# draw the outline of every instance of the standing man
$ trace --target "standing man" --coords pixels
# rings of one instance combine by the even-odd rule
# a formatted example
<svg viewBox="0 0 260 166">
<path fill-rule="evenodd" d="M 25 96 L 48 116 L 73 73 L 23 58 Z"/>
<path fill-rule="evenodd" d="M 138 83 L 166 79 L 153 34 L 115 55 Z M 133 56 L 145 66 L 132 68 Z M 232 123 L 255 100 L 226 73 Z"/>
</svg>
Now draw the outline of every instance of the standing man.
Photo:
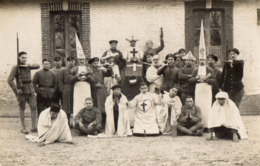
<svg viewBox="0 0 260 166">
<path fill-rule="evenodd" d="M 124 52 L 123 57 L 127 62 L 136 62 L 134 63 L 140 62 L 143 58 L 143 52 L 140 50 L 136 48 L 136 42 L 139 40 L 134 39 L 133 35 L 131 40 L 127 39 L 125 40 L 129 41 L 130 45 L 130 47 Z"/>
<path fill-rule="evenodd" d="M 152 64 L 147 70 L 146 74 L 146 78 L 149 83 L 149 92 L 153 93 L 156 87 L 158 87 L 160 90 L 162 83 L 163 79 L 162 75 L 157 75 L 157 72 L 160 66 L 161 67 L 160 63 L 159 65 L 159 57 L 160 56 L 156 55 L 152 57 Z"/>
<path fill-rule="evenodd" d="M 218 57 L 213 54 L 209 54 L 207 57 L 208 61 L 208 67 L 210 67 L 211 68 L 213 73 L 212 74 L 212 78 L 208 79 L 207 83 L 208 82 L 211 86 L 212 84 L 212 104 L 214 103 L 216 99 L 215 97 L 216 95 L 219 91 L 220 86 L 221 72 L 216 66 L 217 60 L 218 62 Z"/>
<path fill-rule="evenodd" d="M 163 82 L 161 88 L 162 91 L 167 91 L 176 84 L 178 84 L 178 75 L 179 69 L 174 66 L 174 58 L 173 54 L 168 54 L 166 57 L 166 59 L 167 63 L 162 65 L 162 67 L 158 69 L 157 74 L 158 75 L 163 75 Z"/>
<path fill-rule="evenodd" d="M 189 95 L 193 97 L 194 97 L 195 85 L 195 83 L 191 83 L 190 81 L 192 77 L 193 71 L 195 70 L 195 66 L 194 61 L 195 63 L 196 59 L 192 54 L 190 51 L 186 56 L 183 57 L 183 58 L 185 62 L 185 66 L 179 70 L 178 77 L 180 82 L 181 94 L 181 100 L 184 105 L 185 103 L 186 97 Z"/>
<path fill-rule="evenodd" d="M 86 97 L 91 97 L 95 99 L 97 98 L 96 94 L 94 81 L 93 72 L 86 64 L 86 59 L 84 55 L 82 56 L 78 56 L 78 66 L 75 66 L 70 70 L 69 75 L 70 82 L 74 85 L 73 94 L 73 118 L 85 105 L 85 101 Z"/>
<path fill-rule="evenodd" d="M 59 85 L 59 89 L 62 96 L 61 100 L 62 105 L 62 109 L 66 112 L 68 120 L 68 124 L 70 125 L 70 117 L 73 112 L 73 84 L 70 80 L 70 75 L 69 75 L 71 70 L 75 65 L 75 61 L 73 57 L 68 57 L 67 59 L 66 68 L 61 70 L 59 77 L 59 82 L 58 80 Z"/>
<path fill-rule="evenodd" d="M 200 121 L 202 120 L 200 108 L 194 104 L 194 101 L 192 97 L 191 96 L 187 96 L 185 103 L 186 104 L 182 107 L 181 114 L 178 119 L 178 126 L 177 124 L 178 135 L 183 135 L 198 136 L 202 136 L 203 134 L 202 129 L 203 131 L 203 123 Z"/>
<path fill-rule="evenodd" d="M 107 90 L 104 84 L 104 74 L 109 75 L 109 73 L 112 74 L 112 69 L 111 67 L 107 68 L 101 67 L 100 69 L 99 62 L 99 58 L 95 57 L 91 59 L 90 59 L 88 63 L 90 64 L 90 68 L 92 69 L 93 73 L 95 89 L 97 97 L 97 108 L 101 111 L 102 115 L 102 121 L 103 129 L 105 126 L 106 115 L 105 110 L 105 101 L 108 95 L 107 92 Z"/>
<path fill-rule="evenodd" d="M 134 99 L 128 102 L 128 106 L 131 108 L 135 108 L 134 127 L 133 135 L 136 136 L 155 136 L 159 135 L 159 128 L 157 122 L 156 111 L 156 107 L 154 106 L 162 104 L 161 97 L 157 94 L 153 94 L 149 92 L 148 91 L 148 87 L 143 81 L 140 86 L 140 91 L 141 93 L 137 95 Z"/>
<path fill-rule="evenodd" d="M 143 62 L 147 62 L 146 56 L 149 54 L 156 55 L 164 49 L 165 45 L 164 44 L 163 33 L 163 29 L 161 26 L 160 39 L 160 44 L 157 48 L 153 48 L 153 42 L 150 40 L 146 41 L 146 50 L 144 51 L 144 55 Z"/>
<path fill-rule="evenodd" d="M 120 71 L 118 65 L 114 63 L 114 56 L 110 55 L 104 57 L 101 59 L 105 60 L 105 63 L 102 65 L 106 67 L 111 67 L 112 69 L 112 73 L 107 76 L 105 75 L 104 79 L 104 83 L 107 89 L 108 94 L 110 94 L 111 90 L 111 87 L 117 84 L 120 84 L 121 80 Z"/>
<path fill-rule="evenodd" d="M 127 100 L 126 96 L 121 93 L 121 86 L 119 85 L 113 85 L 115 86 L 111 87 L 112 91 L 112 94 L 111 95 L 107 97 L 105 104 L 106 118 L 106 126 L 105 131 L 108 136 L 118 135 L 119 136 L 125 136 L 132 135 L 132 133 L 130 129 L 130 124 L 128 114 L 127 104 L 128 100 Z"/>
<path fill-rule="evenodd" d="M 50 68 L 51 73 L 52 71 L 57 77 L 62 69 L 62 62 L 60 57 L 55 57 L 54 60 L 54 66 L 51 70 Z"/>
<path fill-rule="evenodd" d="M 117 66 L 118 64 L 118 66 L 120 70 L 121 71 L 122 71 L 126 64 L 126 62 L 123 58 L 123 56 L 122 52 L 117 49 L 117 47 L 118 41 L 116 40 L 111 40 L 109 41 L 110 47 L 110 49 L 104 52 L 105 53 L 101 56 L 104 57 L 108 57 L 112 56 L 114 57 L 114 61 Z"/>
<path fill-rule="evenodd" d="M 58 82 L 59 80 L 59 75 L 62 69 L 62 61 L 60 57 L 55 57 L 54 60 L 54 67 L 51 69 L 49 70 L 54 73 L 57 79 Z M 61 94 L 60 91 L 57 91 L 55 98 L 55 101 L 52 102 L 59 103 L 60 103 L 61 98 Z"/>
<path fill-rule="evenodd" d="M 221 78 L 221 89 L 226 92 L 227 92 L 231 100 L 232 100 L 237 104 L 235 105 L 239 108 L 244 92 L 244 86 L 242 81 L 244 72 L 244 61 L 242 60 L 237 60 L 237 58 L 240 53 L 238 49 L 234 48 L 229 51 L 229 60 L 225 62 L 224 66 L 223 67 Z"/>
<path fill-rule="evenodd" d="M 28 131 L 26 129 L 24 116 L 24 112 L 26 107 L 26 101 L 29 105 L 31 110 L 31 119 L 32 127 L 31 131 L 33 132 L 37 132 L 36 119 L 36 99 L 35 90 L 32 83 L 31 78 L 31 70 L 38 69 L 41 67 L 37 64 L 27 64 L 27 53 L 25 52 L 20 52 L 18 55 L 18 65 L 12 67 L 10 74 L 7 81 L 10 87 L 11 87 L 15 94 L 19 105 L 19 109 L 21 125 L 22 126 L 21 133 L 26 134 L 28 134 Z M 16 80 L 16 84 L 14 83 L 14 79 Z"/>
<path fill-rule="evenodd" d="M 200 56 L 199 59 L 199 65 L 198 69 L 195 69 L 192 76 L 191 81 L 192 83 L 196 83 L 195 90 L 195 102 L 198 107 L 200 107 L 202 115 L 202 121 L 206 130 L 207 130 L 208 126 L 208 114 L 211 108 L 212 102 L 212 87 L 208 82 L 208 80 L 212 78 L 212 72 L 211 68 L 207 67 L 206 64 L 206 60 L 205 56 Z"/>
<path fill-rule="evenodd" d="M 186 54 L 186 53 L 185 49 L 181 48 L 176 54 L 175 52 L 175 59 L 176 63 L 175 61 L 175 66 L 180 69 L 181 68 L 185 66 L 185 60 L 183 58 Z"/>
<path fill-rule="evenodd" d="M 37 94 L 37 104 L 38 116 L 40 116 L 40 113 L 44 110 L 50 107 L 52 102 L 56 101 L 55 97 L 58 90 L 57 78 L 56 77 L 54 73 L 53 73 L 49 70 L 51 65 L 51 63 L 49 59 L 43 59 L 42 61 L 43 69 L 39 71 L 36 72 L 33 78 L 33 84 Z"/>
</svg>

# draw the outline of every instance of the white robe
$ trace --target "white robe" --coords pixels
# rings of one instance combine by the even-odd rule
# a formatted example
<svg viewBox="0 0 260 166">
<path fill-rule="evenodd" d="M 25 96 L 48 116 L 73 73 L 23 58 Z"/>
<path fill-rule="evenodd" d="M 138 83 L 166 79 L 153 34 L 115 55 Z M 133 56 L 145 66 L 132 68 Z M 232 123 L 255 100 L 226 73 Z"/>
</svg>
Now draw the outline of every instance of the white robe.
<svg viewBox="0 0 260 166">
<path fill-rule="evenodd" d="M 158 103 L 158 105 L 162 104 L 160 96 L 158 95 L 153 94 L 149 92 L 145 93 L 147 94 L 142 94 L 142 93 L 136 96 L 133 100 L 129 102 L 129 107 L 135 107 L 134 128 L 134 133 L 138 134 L 142 134 L 146 135 L 147 134 L 159 134 L 159 130 L 157 122 L 156 111 L 156 107 L 155 107 Z"/>
<path fill-rule="evenodd" d="M 85 100 L 87 97 L 91 97 L 91 88 L 89 83 L 85 81 L 81 81 L 79 80 L 74 84 L 73 101 L 73 117 L 75 117 L 80 110 L 85 107 Z M 84 66 L 78 66 L 78 73 L 85 72 L 86 72 L 86 67 Z"/>
<path fill-rule="evenodd" d="M 164 132 L 166 128 L 166 124 L 168 119 L 168 110 L 171 105 L 172 108 L 171 116 L 170 121 L 171 119 L 170 124 L 171 126 L 176 122 L 178 118 L 181 113 L 182 104 L 180 98 L 177 96 L 176 96 L 173 98 L 170 97 L 168 92 L 163 95 L 163 101 L 162 99 L 163 104 L 163 108 L 159 111 L 161 112 L 157 112 L 157 118 L 159 127 L 161 132 Z"/>
<path fill-rule="evenodd" d="M 117 77 L 120 77 L 120 73 L 118 65 L 113 64 L 115 65 L 112 66 L 113 76 L 114 77 L 104 77 L 104 82 L 105 86 L 107 89 L 108 95 L 111 94 L 112 94 L 112 92 L 111 87 L 117 84 L 118 84 L 118 82 L 115 77 L 117 74 Z"/>
<path fill-rule="evenodd" d="M 50 108 L 48 108 L 45 110 L 41 112 L 38 122 L 37 130 L 38 128 L 38 142 L 45 142 L 43 143 L 48 144 L 52 143 L 56 141 L 61 142 L 68 142 L 72 140 L 72 138 L 66 114 L 62 109 L 55 120 L 51 120 Z"/>
<path fill-rule="evenodd" d="M 147 81 L 151 82 L 150 83 L 149 88 L 149 92 L 151 92 L 151 93 L 155 91 L 153 90 L 157 87 L 159 87 L 160 88 L 162 84 L 163 78 L 161 75 L 157 75 L 157 73 L 158 69 L 156 68 L 152 65 L 153 66 L 151 66 L 147 69 L 146 76 Z"/>
<path fill-rule="evenodd" d="M 209 114 L 208 125 L 209 128 L 224 126 L 228 128 L 237 130 L 239 135 L 241 139 L 247 139 L 248 137 L 244 124 L 240 115 L 239 110 L 233 101 L 229 99 L 227 99 L 225 104 L 222 106 L 219 105 L 218 101 L 215 101 Z"/>
<path fill-rule="evenodd" d="M 121 93 L 121 97 L 119 103 L 118 102 L 119 111 L 118 124 L 118 128 L 116 132 L 115 130 L 113 108 L 114 104 L 113 100 L 113 96 L 112 94 L 107 97 L 105 104 L 106 117 L 106 121 L 105 132 L 107 136 L 111 136 L 115 135 L 122 136 L 132 135 L 132 133 L 130 129 L 130 124 L 128 114 L 128 110 L 126 104 L 128 101 L 126 97 L 126 96 Z"/>
<path fill-rule="evenodd" d="M 204 125 L 205 128 L 208 128 L 208 114 L 211 108 L 212 104 L 212 86 L 207 83 L 198 83 L 196 84 L 195 93 L 195 104 L 200 107 L 202 115 L 202 121 Z M 206 75 L 206 66 L 199 66 L 198 71 L 198 75 L 202 78 L 208 77 Z"/>
<path fill-rule="evenodd" d="M 124 60 L 125 58 L 129 63 L 132 57 L 133 57 L 133 53 L 131 53 L 133 50 L 134 48 L 136 52 L 137 50 L 137 53 L 135 53 L 135 56 L 140 62 L 143 57 L 143 52 L 137 48 L 135 47 L 130 47 L 124 52 L 123 56 Z"/>
</svg>

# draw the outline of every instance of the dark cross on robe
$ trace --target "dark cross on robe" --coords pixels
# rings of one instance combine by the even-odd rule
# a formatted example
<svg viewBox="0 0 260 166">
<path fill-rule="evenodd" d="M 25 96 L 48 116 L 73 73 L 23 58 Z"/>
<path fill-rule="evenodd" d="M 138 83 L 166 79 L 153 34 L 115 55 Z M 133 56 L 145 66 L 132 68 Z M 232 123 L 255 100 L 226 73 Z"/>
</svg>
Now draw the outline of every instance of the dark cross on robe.
<svg viewBox="0 0 260 166">
<path fill-rule="evenodd" d="M 143 107 L 143 111 L 145 112 L 145 107 L 147 104 L 146 105 L 144 101 L 143 104 L 140 105 Z"/>
<path fill-rule="evenodd" d="M 136 52 L 134 47 L 132 52 L 131 50 L 130 53 L 134 54 L 133 55 L 134 58 L 135 56 L 135 54 L 139 52 L 137 50 Z"/>
</svg>

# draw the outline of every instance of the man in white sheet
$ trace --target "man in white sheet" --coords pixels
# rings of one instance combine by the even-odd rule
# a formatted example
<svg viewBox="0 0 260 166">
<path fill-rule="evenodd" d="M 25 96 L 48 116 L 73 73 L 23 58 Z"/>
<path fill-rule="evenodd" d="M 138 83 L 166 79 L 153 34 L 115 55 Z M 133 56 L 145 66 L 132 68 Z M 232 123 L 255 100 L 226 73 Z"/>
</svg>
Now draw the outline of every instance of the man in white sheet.
<svg viewBox="0 0 260 166">
<path fill-rule="evenodd" d="M 154 55 L 152 58 L 152 65 L 147 69 L 146 76 L 147 81 L 150 83 L 149 86 L 149 92 L 153 93 L 156 87 L 160 88 L 162 84 L 163 78 L 163 76 L 161 75 L 157 75 L 157 72 L 160 66 L 161 67 L 160 63 L 159 65 L 159 57 L 158 55 Z"/>
<path fill-rule="evenodd" d="M 137 95 L 134 99 L 127 103 L 130 108 L 136 108 L 135 112 L 134 123 L 134 128 L 133 135 L 136 136 L 155 136 L 159 135 L 159 128 L 157 123 L 156 112 L 156 107 L 154 106 L 162 104 L 161 97 L 157 94 L 153 94 L 149 92 L 148 91 L 148 87 L 143 81 L 140 86 L 140 89 L 141 93 Z"/>
<path fill-rule="evenodd" d="M 38 128 L 37 126 L 38 132 L 38 142 L 39 146 L 43 146 L 56 142 L 65 142 L 69 144 L 75 144 L 72 142 L 72 138 L 70 130 L 68 123 L 68 120 L 65 112 L 61 109 L 59 104 L 53 104 L 48 108 L 41 112 L 38 122 Z"/>
<path fill-rule="evenodd" d="M 179 116 L 181 113 L 182 103 L 180 99 L 177 95 L 178 91 L 178 88 L 176 87 L 172 87 L 169 91 L 169 93 L 165 93 L 163 96 L 163 101 L 162 99 L 163 105 L 163 107 L 159 113 L 157 113 L 157 117 L 160 130 L 163 134 L 171 134 L 171 136 L 177 136 L 177 120 Z"/>
<path fill-rule="evenodd" d="M 121 93 L 121 86 L 117 84 L 112 87 L 111 86 L 112 92 L 112 94 L 108 96 L 105 103 L 106 119 L 106 124 L 105 131 L 107 136 L 111 136 L 115 135 L 120 136 L 125 136 L 132 135 L 132 133 L 130 129 L 130 124 L 129 120 L 128 113 L 127 105 L 126 105 L 128 101 L 125 95 Z"/>
<path fill-rule="evenodd" d="M 235 142 L 238 142 L 240 138 L 241 139 L 247 139 L 248 137 L 245 127 L 240 115 L 240 112 L 235 103 L 230 99 L 229 98 L 227 93 L 225 92 L 220 92 L 216 94 L 216 98 L 217 100 L 215 101 L 209 114 L 208 126 L 211 133 L 210 136 L 211 137 L 207 140 L 214 140 L 213 132 L 214 132 L 216 137 L 220 139 L 231 139 Z"/>
</svg>

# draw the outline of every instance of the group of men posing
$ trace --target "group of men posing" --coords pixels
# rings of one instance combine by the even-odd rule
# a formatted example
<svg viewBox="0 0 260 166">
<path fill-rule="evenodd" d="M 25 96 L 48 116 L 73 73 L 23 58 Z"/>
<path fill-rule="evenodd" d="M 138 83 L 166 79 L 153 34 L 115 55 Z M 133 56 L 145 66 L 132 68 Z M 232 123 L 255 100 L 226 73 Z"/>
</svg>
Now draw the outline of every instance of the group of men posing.
<svg viewBox="0 0 260 166">
<path fill-rule="evenodd" d="M 48 59 L 42 59 L 42 70 L 37 71 L 31 80 L 31 70 L 41 68 L 36 64 L 27 64 L 27 52 L 19 52 L 19 65 L 13 67 L 7 81 L 16 95 L 18 103 L 22 128 L 20 132 L 27 134 L 24 118 L 24 113 L 26 102 L 30 105 L 31 110 L 32 132 L 38 132 L 38 140 L 42 145 L 58 141 L 71 143 L 70 124 L 71 114 L 73 114 L 73 123 L 75 128 L 79 130 L 81 134 L 94 135 L 104 133 L 108 136 L 116 135 L 121 136 L 135 135 L 140 136 L 158 135 L 162 134 L 202 136 L 204 129 L 208 130 L 219 138 L 230 137 L 235 140 L 248 138 L 238 110 L 243 94 L 243 60 L 235 60 L 240 53 L 236 48 L 229 50 L 230 60 L 225 62 L 222 72 L 216 67 L 218 57 L 211 54 L 206 57 L 198 57 L 199 66 L 195 64 L 196 59 L 189 51 L 187 55 L 185 50 L 181 49 L 176 53 L 167 55 L 164 62 L 160 65 L 160 58 L 157 54 L 164 48 L 163 34 L 161 30 L 160 40 L 162 45 L 154 49 L 151 41 L 147 41 L 147 50 L 142 53 L 135 46 L 137 40 L 133 39 L 129 40 L 130 48 L 123 54 L 116 48 L 118 41 L 110 40 L 111 49 L 105 52 L 101 59 L 95 57 L 87 61 L 83 58 L 78 57 L 76 66 L 74 57 L 67 57 L 66 68 L 62 68 L 60 57 L 54 57 L 54 68 L 50 69 L 52 62 Z M 144 82 L 140 83 L 140 93 L 130 102 L 122 92 L 120 83 L 127 62 L 143 63 L 142 77 Z M 133 132 L 130 128 L 129 110 L 135 110 Z M 36 123 L 37 117 L 36 108 L 38 112 L 38 127 Z M 210 93 L 204 91 L 210 86 Z M 214 138 L 212 133 L 210 139 Z M 204 92 L 208 95 L 203 96 Z"/>
</svg>

